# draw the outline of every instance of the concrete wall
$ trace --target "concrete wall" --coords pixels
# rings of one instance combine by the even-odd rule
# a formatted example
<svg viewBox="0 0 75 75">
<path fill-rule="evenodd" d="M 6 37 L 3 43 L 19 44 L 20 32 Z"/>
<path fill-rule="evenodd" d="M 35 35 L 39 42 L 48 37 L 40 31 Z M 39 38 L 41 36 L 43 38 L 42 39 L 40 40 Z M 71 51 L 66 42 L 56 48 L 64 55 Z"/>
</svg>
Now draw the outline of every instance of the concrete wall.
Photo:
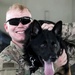
<svg viewBox="0 0 75 75">
<path fill-rule="evenodd" d="M 10 5 L 12 5 L 14 3 L 18 2 L 23 4 L 27 6 L 30 10 L 32 14 L 33 18 L 38 19 L 45 19 L 50 20 L 55 22 L 59 20 L 61 20 L 65 23 L 66 22 L 72 22 L 74 18 L 73 19 L 73 15 L 74 15 L 72 11 L 74 10 L 72 9 L 74 9 L 72 4 L 72 0 L 0 0 L 0 30 L 4 31 L 3 25 L 5 21 L 5 15 L 6 11 Z M 74 4 L 75 2 L 74 0 L 73 0 Z"/>
<path fill-rule="evenodd" d="M 72 0 L 27 0 L 27 4 L 26 2 L 27 5 L 30 9 L 34 18 L 41 19 L 47 19 L 57 22 L 55 21 L 62 20 L 64 22 L 72 22 Z"/>
<path fill-rule="evenodd" d="M 73 17 L 72 21 L 75 22 L 75 0 L 72 0 L 72 6 L 73 4 L 72 9 L 72 19 Z"/>
</svg>

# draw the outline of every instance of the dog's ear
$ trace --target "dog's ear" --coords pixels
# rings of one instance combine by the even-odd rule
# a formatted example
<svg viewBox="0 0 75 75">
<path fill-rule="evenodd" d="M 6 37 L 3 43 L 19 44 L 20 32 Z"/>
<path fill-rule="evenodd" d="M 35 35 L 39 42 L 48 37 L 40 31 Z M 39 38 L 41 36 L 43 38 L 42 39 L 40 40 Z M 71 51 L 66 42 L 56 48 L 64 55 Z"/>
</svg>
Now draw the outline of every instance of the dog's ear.
<svg viewBox="0 0 75 75">
<path fill-rule="evenodd" d="M 61 36 L 62 34 L 62 21 L 58 21 L 55 25 L 53 29 L 53 31 L 56 35 Z"/>
<path fill-rule="evenodd" d="M 33 37 L 38 35 L 41 31 L 41 29 L 42 31 L 41 26 L 38 20 L 33 20 L 33 21 L 29 26 L 25 32 L 26 35 L 28 35 L 28 34 Z"/>
<path fill-rule="evenodd" d="M 32 26 L 31 31 L 32 35 L 37 35 L 41 32 L 42 28 L 41 30 L 41 26 L 39 22 L 40 21 L 35 20 L 30 24 Z"/>
</svg>

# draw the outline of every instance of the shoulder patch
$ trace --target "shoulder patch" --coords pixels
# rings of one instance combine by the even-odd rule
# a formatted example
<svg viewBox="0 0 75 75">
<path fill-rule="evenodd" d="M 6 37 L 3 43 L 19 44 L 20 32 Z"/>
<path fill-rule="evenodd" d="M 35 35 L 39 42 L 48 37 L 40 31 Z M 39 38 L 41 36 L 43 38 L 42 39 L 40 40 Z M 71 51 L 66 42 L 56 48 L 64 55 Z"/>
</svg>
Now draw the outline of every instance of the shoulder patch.
<svg viewBox="0 0 75 75">
<path fill-rule="evenodd" d="M 15 67 L 14 63 L 3 63 L 3 68 L 14 68 Z"/>
</svg>

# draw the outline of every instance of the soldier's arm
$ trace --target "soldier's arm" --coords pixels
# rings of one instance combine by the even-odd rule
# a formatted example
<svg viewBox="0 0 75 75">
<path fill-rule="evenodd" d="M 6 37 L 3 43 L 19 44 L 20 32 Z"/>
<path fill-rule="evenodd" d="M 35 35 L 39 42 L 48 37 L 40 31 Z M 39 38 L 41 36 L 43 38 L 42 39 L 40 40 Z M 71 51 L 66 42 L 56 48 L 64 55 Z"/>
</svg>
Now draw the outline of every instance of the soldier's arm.
<svg viewBox="0 0 75 75">
<path fill-rule="evenodd" d="M 75 24 L 71 23 L 67 23 L 63 25 L 62 30 L 62 38 L 67 41 L 67 42 L 71 44 L 72 45 L 68 46 L 68 51 L 70 62 L 69 60 L 70 65 L 71 65 L 75 64 Z"/>
<path fill-rule="evenodd" d="M 62 38 L 69 42 L 70 43 L 74 45 L 75 45 L 75 25 L 72 23 L 65 23 L 64 25 L 63 23 L 62 30 Z"/>
<path fill-rule="evenodd" d="M 1 53 L 0 54 L 0 75 L 16 75 L 16 67 L 15 69 L 16 65 L 12 62 L 11 63 L 9 57 Z"/>
</svg>

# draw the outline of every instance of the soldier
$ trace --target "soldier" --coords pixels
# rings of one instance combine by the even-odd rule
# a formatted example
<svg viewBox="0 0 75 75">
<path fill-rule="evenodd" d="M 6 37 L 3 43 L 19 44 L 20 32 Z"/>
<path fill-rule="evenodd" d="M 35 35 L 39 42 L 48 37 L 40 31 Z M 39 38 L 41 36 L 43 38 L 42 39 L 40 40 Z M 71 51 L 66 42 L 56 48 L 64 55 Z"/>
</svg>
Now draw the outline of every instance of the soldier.
<svg viewBox="0 0 75 75">
<path fill-rule="evenodd" d="M 28 28 L 29 24 L 33 21 L 32 18 L 31 14 L 28 8 L 22 5 L 18 4 L 13 4 L 15 5 L 12 5 L 9 9 L 6 14 L 6 22 L 4 23 L 4 27 L 6 31 L 10 36 L 12 40 L 11 39 L 10 45 L 5 48 L 0 54 L 0 75 L 30 75 L 29 66 L 27 62 L 27 61 L 24 60 L 23 57 L 24 59 L 23 54 L 23 46 L 25 38 L 25 36 L 24 31 Z M 58 68 L 65 64 L 66 64 L 67 60 L 67 56 L 66 55 L 65 50 L 64 50 L 62 55 L 59 57 L 55 63 L 56 67 Z M 44 75 L 44 71 L 43 67 L 38 67 L 40 68 L 36 71 L 34 71 L 36 72 L 31 74 L 33 75 Z M 44 23 L 42 26 L 43 29 L 47 29 L 46 28 L 50 30 L 52 29 L 54 25 L 53 24 L 47 25 L 49 24 Z"/>
</svg>

